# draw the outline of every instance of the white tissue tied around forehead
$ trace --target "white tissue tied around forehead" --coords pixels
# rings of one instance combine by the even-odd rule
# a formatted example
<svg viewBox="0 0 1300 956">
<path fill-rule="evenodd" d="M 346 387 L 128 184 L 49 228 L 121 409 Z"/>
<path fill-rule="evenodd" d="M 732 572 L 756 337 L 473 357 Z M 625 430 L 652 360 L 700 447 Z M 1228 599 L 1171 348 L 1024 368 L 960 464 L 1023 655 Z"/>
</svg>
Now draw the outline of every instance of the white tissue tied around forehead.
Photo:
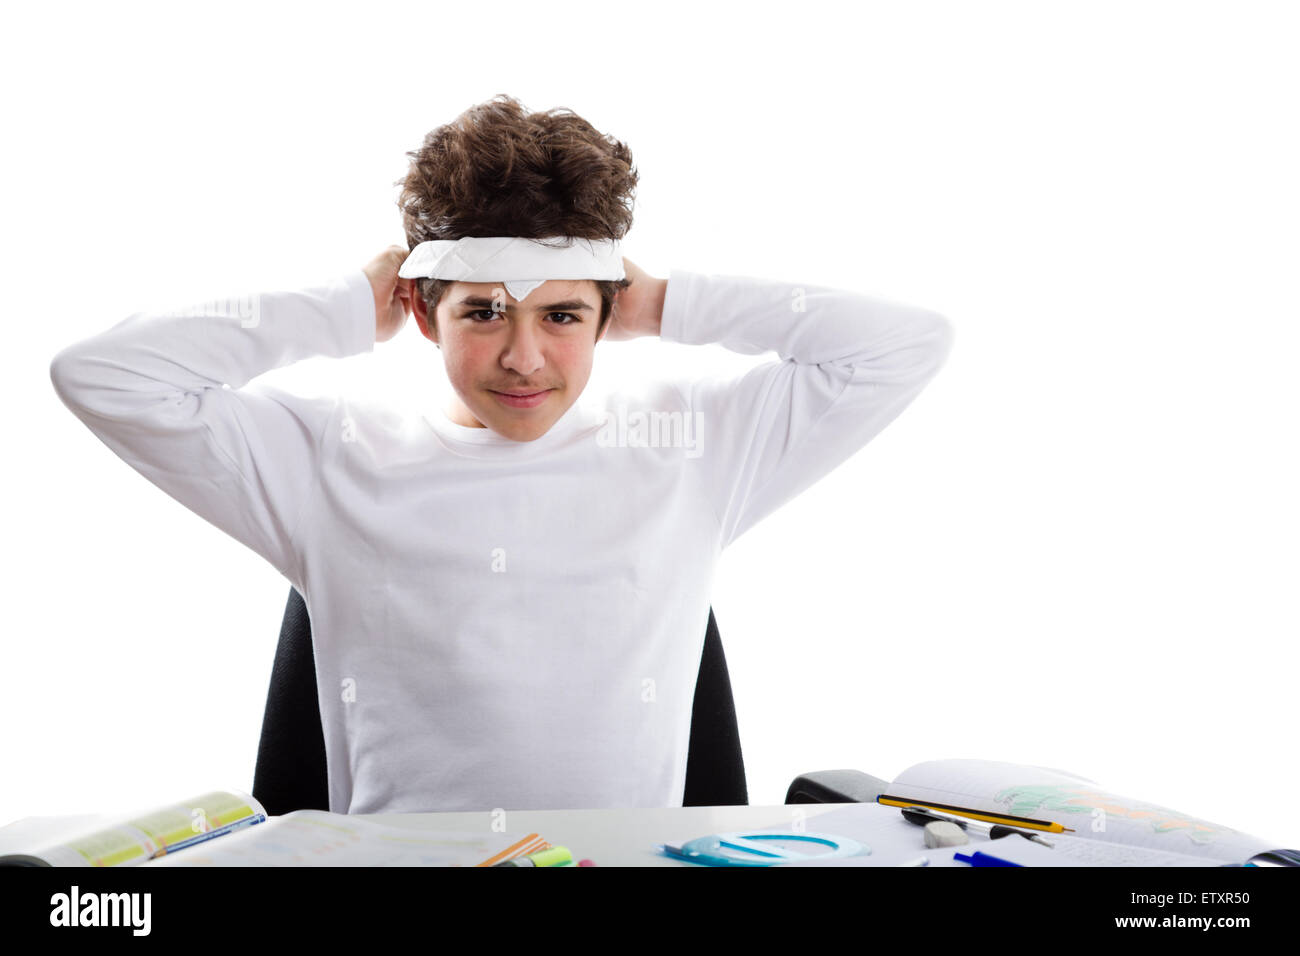
<svg viewBox="0 0 1300 956">
<path fill-rule="evenodd" d="M 625 271 L 619 242 L 615 240 L 576 240 L 565 246 L 544 245 L 538 241 L 513 237 L 466 237 L 456 240 L 428 240 L 417 245 L 399 268 L 399 278 L 431 277 L 456 281 L 502 281 L 515 298 L 522 299 L 537 285 L 546 280 L 513 278 L 520 276 L 542 276 L 612 280 L 625 278 Z"/>
<path fill-rule="evenodd" d="M 502 283 L 509 294 L 517 300 L 522 302 L 529 294 L 540 286 L 547 280 L 507 280 Z"/>
</svg>

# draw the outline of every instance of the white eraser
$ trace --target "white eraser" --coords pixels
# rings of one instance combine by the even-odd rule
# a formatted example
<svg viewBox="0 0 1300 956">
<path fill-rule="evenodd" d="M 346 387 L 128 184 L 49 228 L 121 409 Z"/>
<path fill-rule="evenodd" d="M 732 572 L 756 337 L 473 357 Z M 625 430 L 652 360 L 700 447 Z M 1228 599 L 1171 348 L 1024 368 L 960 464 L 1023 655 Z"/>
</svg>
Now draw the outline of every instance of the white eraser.
<svg viewBox="0 0 1300 956">
<path fill-rule="evenodd" d="M 933 821 L 924 826 L 924 840 L 927 848 L 933 848 L 965 845 L 969 842 L 965 832 L 956 824 L 949 821 Z"/>
</svg>

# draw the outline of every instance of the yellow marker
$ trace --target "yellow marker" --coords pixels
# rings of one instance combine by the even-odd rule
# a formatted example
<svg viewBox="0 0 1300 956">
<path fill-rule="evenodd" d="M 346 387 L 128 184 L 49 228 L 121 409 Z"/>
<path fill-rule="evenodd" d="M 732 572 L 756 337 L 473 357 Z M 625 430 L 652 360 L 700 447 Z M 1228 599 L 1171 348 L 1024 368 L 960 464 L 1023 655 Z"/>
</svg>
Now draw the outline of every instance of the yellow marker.
<svg viewBox="0 0 1300 956">
<path fill-rule="evenodd" d="M 937 803 L 903 799 L 886 795 L 879 795 L 876 801 L 883 805 L 904 808 L 913 807 L 934 809 L 992 823 L 1039 830 L 1056 833 L 1074 832 L 1072 828 L 1065 827 L 1059 823 L 1035 820 L 1021 817 L 991 813 Z"/>
<path fill-rule="evenodd" d="M 566 847 L 560 846 L 554 846 L 548 849 L 537 852 L 528 856 L 535 866 L 541 867 L 562 865 L 566 863 L 572 863 L 572 855 Z"/>
</svg>

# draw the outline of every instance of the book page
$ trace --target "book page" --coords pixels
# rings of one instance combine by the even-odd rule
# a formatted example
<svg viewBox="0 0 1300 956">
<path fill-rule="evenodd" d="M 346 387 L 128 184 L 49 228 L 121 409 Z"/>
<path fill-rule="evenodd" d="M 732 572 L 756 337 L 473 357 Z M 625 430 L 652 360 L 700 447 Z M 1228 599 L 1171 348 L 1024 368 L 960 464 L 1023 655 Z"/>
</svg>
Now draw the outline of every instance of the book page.
<svg viewBox="0 0 1300 956">
<path fill-rule="evenodd" d="M 1174 853 L 1058 834 L 1048 836 L 1051 847 L 1028 841 L 1015 835 L 993 840 L 973 833 L 967 845 L 928 849 L 921 846 L 902 853 L 895 847 L 882 847 L 882 852 L 869 855 L 820 860 L 815 858 L 779 864 L 783 866 L 822 866 L 843 867 L 916 865 L 923 857 L 929 867 L 969 867 L 970 863 L 955 859 L 954 853 L 968 855 L 978 851 L 1024 866 L 1068 867 L 1091 866 L 1116 867 L 1216 867 L 1224 864 L 1208 857 Z M 840 819 L 827 822 L 839 832 L 851 827 L 853 822 Z M 835 811 L 817 819 L 832 817 L 843 811 Z"/>
<path fill-rule="evenodd" d="M 970 759 L 953 759 L 924 762 L 908 769 L 893 782 L 887 795 L 1057 823 L 1072 830 L 1068 835 L 1209 858 L 1224 862 L 1244 863 L 1254 854 L 1274 849 L 1277 845 L 1218 824 L 1198 819 L 1167 808 L 1111 793 L 1087 778 L 1052 768 Z"/>
<path fill-rule="evenodd" d="M 523 836 L 489 832 L 470 832 L 390 826 L 369 821 L 358 816 L 313 810 L 299 810 L 197 850 L 153 861 L 152 866 L 484 866 L 547 849 L 552 845 L 534 833 Z"/>
<path fill-rule="evenodd" d="M 1039 834 L 1038 838 L 1051 843 L 1049 847 L 1013 834 L 994 839 L 973 829 L 967 832 L 968 844 L 927 849 L 924 839 L 924 827 L 905 820 L 900 809 L 872 803 L 844 807 L 818 816 L 811 823 L 818 832 L 855 839 L 870 849 L 869 854 L 842 858 L 821 860 L 814 858 L 777 865 L 794 866 L 899 866 L 913 864 L 924 857 L 928 866 L 950 867 L 970 865 L 953 858 L 954 851 L 967 855 L 977 850 L 1028 866 L 1186 867 L 1220 866 L 1222 862 L 1212 858 L 1101 841 L 1061 834 Z"/>
<path fill-rule="evenodd" d="M 132 818 L 85 834 L 32 854 L 19 857 L 24 862 L 54 866 L 83 866 L 102 867 L 144 864 L 150 860 L 174 853 L 266 820 L 267 815 L 263 806 L 250 795 L 237 791 L 213 791 L 173 804 L 149 810 Z"/>
</svg>

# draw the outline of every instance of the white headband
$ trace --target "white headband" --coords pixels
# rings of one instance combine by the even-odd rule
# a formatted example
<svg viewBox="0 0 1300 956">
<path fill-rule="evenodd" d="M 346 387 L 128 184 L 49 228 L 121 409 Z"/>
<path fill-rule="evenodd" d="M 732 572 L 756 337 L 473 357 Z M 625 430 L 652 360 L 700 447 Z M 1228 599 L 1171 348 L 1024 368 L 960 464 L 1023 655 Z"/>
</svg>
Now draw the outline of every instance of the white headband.
<svg viewBox="0 0 1300 956">
<path fill-rule="evenodd" d="M 554 279 L 582 279 L 615 280 L 626 277 L 618 240 L 557 239 L 571 243 L 567 246 L 545 245 L 543 241 L 514 237 L 464 237 L 456 240 L 431 240 L 418 243 L 400 267 L 398 275 L 403 278 L 425 277 L 468 282 L 501 282 L 512 297 L 521 301 L 543 282 Z"/>
</svg>

